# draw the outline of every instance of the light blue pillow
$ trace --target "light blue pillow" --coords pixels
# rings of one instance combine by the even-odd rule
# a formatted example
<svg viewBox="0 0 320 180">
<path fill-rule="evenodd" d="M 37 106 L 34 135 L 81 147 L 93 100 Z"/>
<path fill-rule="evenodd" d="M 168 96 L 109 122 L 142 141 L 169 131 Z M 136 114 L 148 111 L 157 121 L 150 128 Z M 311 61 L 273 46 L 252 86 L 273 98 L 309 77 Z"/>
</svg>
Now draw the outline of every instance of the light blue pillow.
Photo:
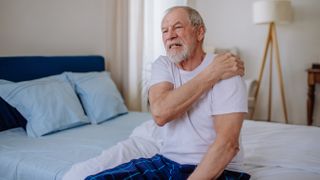
<svg viewBox="0 0 320 180">
<path fill-rule="evenodd" d="M 13 82 L 7 80 L 1 79 L 0 80 L 0 85 L 2 84 L 6 84 L 11 83 Z"/>
<path fill-rule="evenodd" d="M 110 77 L 109 73 L 105 72 L 74 73 L 68 72 L 67 76 L 74 87 L 76 91 L 79 96 L 84 109 L 91 122 L 95 124 L 105 121 L 117 116 L 128 112 L 121 95 L 117 89 L 116 86 Z"/>
<path fill-rule="evenodd" d="M 8 102 L 12 106 L 16 108 L 27 120 L 27 126 L 26 128 L 28 136 L 37 137 L 61 130 L 89 123 L 88 117 L 86 117 L 79 100 L 67 78 L 65 74 L 52 76 L 35 80 L 14 83 L 0 84 L 0 96 Z"/>
</svg>

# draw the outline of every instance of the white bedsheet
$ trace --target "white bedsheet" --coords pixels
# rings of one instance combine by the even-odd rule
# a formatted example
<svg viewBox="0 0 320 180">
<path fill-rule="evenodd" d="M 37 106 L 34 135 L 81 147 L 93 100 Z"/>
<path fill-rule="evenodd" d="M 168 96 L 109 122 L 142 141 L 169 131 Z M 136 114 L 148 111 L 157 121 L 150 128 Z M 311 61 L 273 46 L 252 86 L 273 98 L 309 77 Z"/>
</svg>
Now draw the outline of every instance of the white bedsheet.
<svg viewBox="0 0 320 180">
<path fill-rule="evenodd" d="M 103 170 L 111 168 L 123 163 L 130 161 L 131 159 L 143 157 L 151 157 L 159 152 L 159 148 L 161 145 L 161 141 L 159 137 L 161 137 L 160 132 L 158 128 L 152 120 L 151 120 L 144 123 L 135 129 L 128 139 L 121 142 L 109 149 L 104 150 L 99 156 L 90 159 L 73 165 L 69 171 L 64 175 L 63 180 L 76 180 L 83 179 L 89 175 L 95 174 Z"/>
<path fill-rule="evenodd" d="M 64 174 L 70 169 L 72 165 L 97 156 L 104 150 L 110 148 L 120 142 L 127 139 L 135 128 L 142 123 L 151 119 L 150 113 L 130 112 L 129 113 L 103 123 L 98 125 L 86 125 L 79 127 L 66 130 L 38 138 L 31 138 L 27 136 L 25 131 L 21 128 L 12 129 L 0 132 L 0 180 L 9 180 L 13 179 L 18 180 L 48 180 L 61 179 Z M 131 148 L 124 147 L 122 148 L 127 150 Z"/>
<path fill-rule="evenodd" d="M 307 180 L 320 179 L 320 128 L 307 126 L 293 125 L 288 125 L 276 123 L 249 121 L 245 121 L 242 130 L 242 139 L 245 155 L 245 166 L 248 172 L 252 175 L 252 179 L 270 179 L 274 180 L 281 179 L 300 179 Z"/>
<path fill-rule="evenodd" d="M 247 166 L 245 167 L 248 169 L 248 173 L 251 174 L 251 180 L 319 180 L 319 173 L 315 173 L 299 169 L 285 168 L 274 166 Z"/>
<path fill-rule="evenodd" d="M 307 180 L 320 180 L 320 128 L 304 126 L 252 121 L 246 120 L 243 125 L 242 134 L 242 140 L 245 156 L 245 168 L 253 180 L 287 180 L 285 179 L 296 180 L 300 179 Z M 133 158 L 144 157 L 149 157 L 157 153 L 161 145 L 160 132 L 156 125 L 151 120 L 137 127 L 130 137 L 130 138 L 118 144 L 110 149 L 104 150 L 102 154 L 89 160 L 73 165 L 71 169 L 66 173 L 65 180 L 74 179 L 82 179 L 88 175 L 97 173 L 105 169 L 111 168 L 117 165 L 128 161 Z"/>
</svg>

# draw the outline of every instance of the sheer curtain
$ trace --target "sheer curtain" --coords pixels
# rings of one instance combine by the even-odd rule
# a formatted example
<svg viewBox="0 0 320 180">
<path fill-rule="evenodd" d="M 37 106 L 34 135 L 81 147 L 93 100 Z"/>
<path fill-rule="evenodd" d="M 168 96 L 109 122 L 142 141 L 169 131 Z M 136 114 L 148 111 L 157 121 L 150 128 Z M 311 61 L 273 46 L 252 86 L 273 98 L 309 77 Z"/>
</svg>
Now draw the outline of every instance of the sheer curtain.
<svg viewBox="0 0 320 180">
<path fill-rule="evenodd" d="M 165 55 L 165 51 L 163 46 L 161 34 L 161 21 L 164 15 L 164 11 L 170 7 L 178 5 L 186 5 L 188 0 L 145 0 L 144 17 L 144 36 L 143 40 L 144 42 L 143 47 L 144 53 L 143 51 L 142 71 L 141 102 L 141 111 L 148 111 L 147 100 L 147 92 L 148 84 L 151 74 L 151 65 L 154 60 L 160 55 Z"/>
<path fill-rule="evenodd" d="M 114 66 L 123 73 L 115 72 L 115 78 L 119 80 L 118 86 L 123 94 L 126 104 L 130 110 L 143 111 L 147 111 L 147 92 L 148 80 L 150 79 L 151 63 L 160 55 L 165 54 L 161 38 L 161 32 L 160 27 L 162 18 L 166 9 L 176 5 L 186 5 L 188 0 L 117 0 L 116 24 L 116 58 L 117 60 Z"/>
</svg>

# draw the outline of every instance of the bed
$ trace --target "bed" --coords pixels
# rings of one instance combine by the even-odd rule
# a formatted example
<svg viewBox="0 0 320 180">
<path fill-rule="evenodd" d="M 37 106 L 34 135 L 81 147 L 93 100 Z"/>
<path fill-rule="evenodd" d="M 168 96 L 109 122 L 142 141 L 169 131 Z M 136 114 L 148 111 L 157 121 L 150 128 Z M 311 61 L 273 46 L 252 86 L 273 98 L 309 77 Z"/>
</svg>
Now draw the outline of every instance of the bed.
<svg viewBox="0 0 320 180">
<path fill-rule="evenodd" d="M 32 127 L 33 121 L 27 121 L 30 125 L 19 122 L 11 124 L 2 119 L 0 123 L 6 123 L 7 127 L 0 132 L 0 179 L 6 180 L 13 179 L 39 179 L 43 180 L 64 179 L 78 179 L 137 157 L 149 157 L 157 153 L 161 144 L 161 131 L 153 122 L 149 113 L 131 112 L 127 110 L 109 75 L 105 71 L 104 59 L 100 56 L 56 56 L 52 57 L 34 56 L 26 57 L 0 57 L 0 96 L 6 100 L 11 101 L 8 104 L 25 115 L 29 115 L 24 108 L 36 106 L 35 114 L 42 109 L 33 104 L 30 105 L 29 99 L 36 101 L 32 95 L 34 88 L 38 85 L 42 87 L 40 91 L 36 91 L 36 95 L 41 97 L 45 90 L 52 92 L 37 100 L 49 99 L 54 96 L 55 84 L 49 87 L 42 85 L 52 81 L 63 81 L 74 94 L 65 97 L 64 101 L 69 102 L 69 96 L 78 98 L 80 102 L 72 104 L 73 106 L 80 105 L 84 110 L 77 116 L 81 121 L 77 119 L 62 126 L 44 131 L 37 126 L 48 123 L 37 120 Z M 320 144 L 318 139 L 320 135 L 320 128 L 316 127 L 303 126 L 245 120 L 242 131 L 242 141 L 245 151 L 245 168 L 252 175 L 252 179 L 320 179 Z M 110 104 L 93 103 L 96 108 L 90 110 L 86 99 L 88 95 L 84 92 L 95 88 L 95 93 L 101 93 L 98 99 L 104 100 Z M 23 96 L 17 96 L 16 100 L 11 96 L 18 93 L 6 93 L 14 87 L 15 92 L 19 92 L 26 87 L 32 88 Z M 108 84 L 107 91 L 99 91 L 100 84 L 104 84 L 99 81 Z M 84 80 L 98 79 L 88 84 L 81 84 Z M 63 110 L 72 107 L 69 105 L 60 109 L 66 114 Z M 16 102 L 25 99 L 23 105 Z M 103 118 L 94 118 L 97 114 Z M 109 99 L 102 98 L 105 94 Z M 55 114 L 53 121 L 57 119 Z M 89 116 L 89 120 L 83 116 Z M 113 93 L 103 94 L 110 91 Z M 51 109 L 51 106 L 44 109 Z M 75 116 L 66 116 L 72 118 Z M 33 84 L 29 84 L 30 80 Z"/>
<path fill-rule="evenodd" d="M 102 79 L 106 83 L 114 88 L 106 87 L 101 87 L 102 90 L 113 92 L 106 95 L 104 92 L 94 92 L 99 95 L 99 99 L 108 96 L 104 100 L 112 102 L 108 104 L 95 104 L 105 106 L 101 111 L 108 111 L 113 113 L 113 117 L 109 117 L 105 114 L 103 118 L 109 120 L 92 124 L 81 116 L 77 116 L 84 121 L 80 124 L 73 124 L 73 127 L 68 127 L 48 132 L 38 132 L 44 128 L 40 128 L 35 125 L 33 129 L 39 129 L 34 133 L 27 133 L 28 127 L 23 128 L 23 123 L 18 122 L 11 124 L 7 122 L 4 118 L 8 118 L 14 121 L 16 120 L 9 116 L 4 117 L 0 115 L 0 126 L 2 130 L 0 133 L 0 179 L 6 180 L 11 179 L 61 179 L 63 175 L 72 165 L 96 156 L 100 154 L 103 150 L 115 145 L 119 142 L 128 138 L 134 128 L 143 122 L 151 119 L 150 115 L 146 113 L 130 112 L 124 107 L 123 102 L 110 79 Z M 109 78 L 108 74 L 104 73 L 105 69 L 105 64 L 103 56 L 55 56 L 51 57 L 39 56 L 31 56 L 25 57 L 0 57 L 0 96 L 7 95 L 3 91 L 8 82 L 6 80 L 17 83 L 29 82 L 29 84 L 22 84 L 14 89 L 11 94 L 23 94 L 17 98 L 24 99 L 28 106 L 36 106 L 28 103 L 33 100 L 41 104 L 43 99 L 50 99 L 61 92 L 56 93 L 54 83 L 51 83 L 52 79 L 48 79 L 31 83 L 33 79 L 39 80 L 44 77 L 55 75 L 59 75 L 58 80 L 62 80 L 61 73 L 66 72 L 72 72 L 81 74 L 102 72 L 105 78 Z M 54 102 L 53 106 L 61 106 L 61 104 Z M 34 93 L 41 98 L 32 97 Z M 2 104 L 0 110 L 6 109 Z M 46 109 L 51 109 L 56 108 L 47 106 Z M 74 86 L 73 91 L 80 89 Z M 36 109 L 34 113 L 43 110 Z M 62 82 L 61 86 L 69 83 Z M 15 99 L 10 95 L 9 100 Z M 2 126 L 7 126 L 5 131 Z M 85 86 L 82 86 L 82 90 L 85 90 Z M 65 101 L 69 104 L 70 99 Z M 46 91 L 49 93 L 40 94 Z M 67 86 L 69 91 L 71 86 Z M 82 94 L 77 94 L 78 98 Z M 75 94 L 66 94 L 70 96 Z M 18 107 L 22 104 L 16 104 Z M 118 102 L 119 106 L 115 106 Z M 63 108 L 71 108 L 66 106 Z M 33 86 L 40 86 L 33 88 Z"/>
</svg>

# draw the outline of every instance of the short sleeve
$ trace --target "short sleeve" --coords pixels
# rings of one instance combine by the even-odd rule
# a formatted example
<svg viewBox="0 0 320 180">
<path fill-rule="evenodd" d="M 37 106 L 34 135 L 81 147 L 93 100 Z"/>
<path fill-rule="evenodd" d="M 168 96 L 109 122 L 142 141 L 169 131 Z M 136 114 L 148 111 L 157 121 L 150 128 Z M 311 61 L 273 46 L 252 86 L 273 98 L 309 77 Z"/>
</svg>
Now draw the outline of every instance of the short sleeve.
<svg viewBox="0 0 320 180">
<path fill-rule="evenodd" d="M 173 84 L 174 84 L 174 82 L 172 74 L 172 63 L 164 56 L 160 56 L 152 65 L 151 79 L 150 80 L 149 84 L 149 88 L 153 85 L 154 85 L 161 82 L 169 82 Z"/>
<path fill-rule="evenodd" d="M 246 87 L 244 81 L 240 76 L 236 76 L 225 80 L 220 81 L 219 83 L 214 86 L 211 92 L 211 115 L 215 115 L 222 114 L 237 112 L 248 112 L 248 100 Z"/>
</svg>

